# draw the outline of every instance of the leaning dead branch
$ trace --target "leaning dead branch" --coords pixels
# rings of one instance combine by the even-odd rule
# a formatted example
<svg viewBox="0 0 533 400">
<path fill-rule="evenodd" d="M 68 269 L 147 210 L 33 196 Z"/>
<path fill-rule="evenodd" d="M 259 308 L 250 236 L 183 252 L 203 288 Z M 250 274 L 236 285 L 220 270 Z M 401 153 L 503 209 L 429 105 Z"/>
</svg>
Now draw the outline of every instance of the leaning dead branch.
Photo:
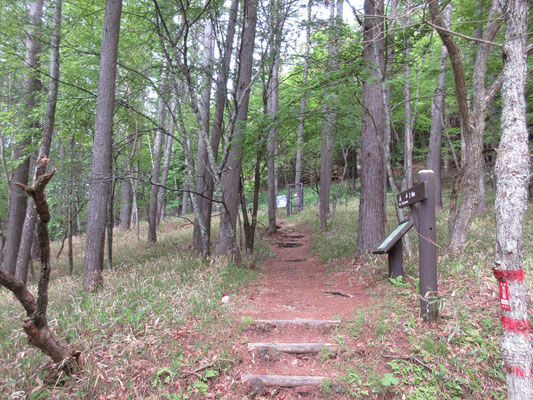
<svg viewBox="0 0 533 400">
<path fill-rule="evenodd" d="M 54 170 L 46 174 L 48 160 L 47 156 L 42 156 L 38 162 L 35 181 L 33 186 L 27 186 L 19 183 L 15 184 L 29 196 L 33 198 L 38 215 L 37 232 L 41 255 L 37 298 L 29 291 L 25 283 L 4 270 L 0 270 L 0 284 L 10 290 L 25 309 L 27 316 L 22 322 L 23 328 L 30 344 L 38 348 L 58 365 L 60 371 L 66 374 L 72 374 L 80 368 L 79 362 L 80 352 L 72 351 L 69 346 L 59 341 L 52 333 L 48 325 L 46 315 L 48 304 L 48 288 L 50 277 L 50 244 L 48 226 L 50 218 L 49 208 L 44 191 L 56 171 Z"/>
</svg>

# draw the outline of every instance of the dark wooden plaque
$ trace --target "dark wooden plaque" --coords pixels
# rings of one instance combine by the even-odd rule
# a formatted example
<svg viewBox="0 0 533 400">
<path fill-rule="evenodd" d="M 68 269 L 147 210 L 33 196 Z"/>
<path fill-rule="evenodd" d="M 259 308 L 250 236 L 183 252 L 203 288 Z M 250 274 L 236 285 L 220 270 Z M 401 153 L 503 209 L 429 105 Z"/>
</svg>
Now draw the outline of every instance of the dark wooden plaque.
<svg viewBox="0 0 533 400">
<path fill-rule="evenodd" d="M 413 225 L 413 220 L 409 219 L 400 223 L 392 232 L 391 231 L 378 247 L 377 249 L 371 252 L 375 254 L 380 254 L 387 253 L 405 234 Z"/>
<path fill-rule="evenodd" d="M 416 185 L 404 191 L 397 195 L 397 199 L 398 207 L 403 208 L 411 205 L 421 201 L 427 198 L 427 196 L 424 182 L 421 182 Z"/>
</svg>

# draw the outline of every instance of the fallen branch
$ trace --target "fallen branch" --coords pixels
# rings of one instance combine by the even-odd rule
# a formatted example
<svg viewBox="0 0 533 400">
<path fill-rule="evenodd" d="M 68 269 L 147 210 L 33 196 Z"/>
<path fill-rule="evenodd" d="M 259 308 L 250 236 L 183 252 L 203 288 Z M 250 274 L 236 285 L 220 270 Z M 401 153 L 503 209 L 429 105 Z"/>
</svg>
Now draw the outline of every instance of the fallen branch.
<svg viewBox="0 0 533 400">
<path fill-rule="evenodd" d="M 338 295 L 344 297 L 352 298 L 353 296 L 344 292 L 340 290 L 327 290 L 323 293 L 334 295 Z"/>
</svg>

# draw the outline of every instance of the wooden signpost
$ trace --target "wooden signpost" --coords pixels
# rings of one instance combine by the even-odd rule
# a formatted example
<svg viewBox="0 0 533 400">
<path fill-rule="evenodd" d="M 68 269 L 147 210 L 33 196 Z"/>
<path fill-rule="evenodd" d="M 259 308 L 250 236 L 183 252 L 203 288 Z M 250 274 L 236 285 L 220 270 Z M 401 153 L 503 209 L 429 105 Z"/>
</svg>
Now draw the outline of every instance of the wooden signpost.
<svg viewBox="0 0 533 400">
<path fill-rule="evenodd" d="M 413 225 L 413 220 L 410 219 L 402 222 L 391 232 L 387 236 L 373 253 L 376 254 L 381 254 L 388 253 L 389 271 L 389 277 L 395 279 L 402 275 L 403 278 L 403 259 L 402 238 L 405 234 Z"/>
<path fill-rule="evenodd" d="M 436 233 L 435 210 L 435 193 L 434 172 L 430 170 L 423 170 L 418 173 L 419 183 L 411 188 L 397 195 L 397 204 L 401 208 L 410 206 L 415 222 L 415 226 L 419 235 L 419 272 L 421 305 L 421 314 L 424 319 L 428 321 L 435 321 L 438 317 L 438 304 L 436 256 Z"/>
</svg>

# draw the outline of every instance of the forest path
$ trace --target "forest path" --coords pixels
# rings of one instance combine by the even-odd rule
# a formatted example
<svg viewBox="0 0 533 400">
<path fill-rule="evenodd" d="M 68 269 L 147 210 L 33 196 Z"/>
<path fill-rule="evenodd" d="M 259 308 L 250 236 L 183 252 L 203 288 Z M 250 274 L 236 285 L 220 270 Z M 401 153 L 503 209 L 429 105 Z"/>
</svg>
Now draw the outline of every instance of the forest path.
<svg viewBox="0 0 533 400">
<path fill-rule="evenodd" d="M 325 379 L 335 380 L 334 359 L 338 348 L 334 334 L 334 326 L 352 315 L 367 304 L 369 300 L 365 286 L 353 271 L 336 271 L 329 266 L 321 263 L 311 250 L 312 237 L 307 227 L 280 221 L 281 228 L 273 237 L 270 246 L 275 255 L 265 261 L 262 267 L 262 277 L 235 318 L 242 317 L 246 328 L 242 335 L 241 362 L 239 369 L 244 393 L 252 393 L 260 398 L 267 393 L 269 398 L 292 399 L 305 398 L 319 398 L 320 391 L 312 386 Z"/>
</svg>

